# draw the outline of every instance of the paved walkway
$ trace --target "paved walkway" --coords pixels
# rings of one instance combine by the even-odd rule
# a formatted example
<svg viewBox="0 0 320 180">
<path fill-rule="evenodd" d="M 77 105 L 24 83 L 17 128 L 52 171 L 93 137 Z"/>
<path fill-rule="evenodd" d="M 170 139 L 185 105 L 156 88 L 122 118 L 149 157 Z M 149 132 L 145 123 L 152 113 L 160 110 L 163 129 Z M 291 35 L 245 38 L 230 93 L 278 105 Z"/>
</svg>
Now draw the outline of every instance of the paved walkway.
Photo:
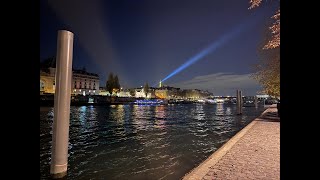
<svg viewBox="0 0 320 180">
<path fill-rule="evenodd" d="M 253 179 L 265 179 L 267 180 L 280 179 L 280 118 L 277 117 L 277 111 L 276 106 L 271 106 L 258 118 L 253 121 L 247 126 L 239 132 L 225 144 L 215 152 L 206 160 L 182 179 L 187 180 L 195 180 L 200 179 L 205 180 L 209 179 L 220 180 L 231 180 L 238 179 L 242 180 Z"/>
</svg>

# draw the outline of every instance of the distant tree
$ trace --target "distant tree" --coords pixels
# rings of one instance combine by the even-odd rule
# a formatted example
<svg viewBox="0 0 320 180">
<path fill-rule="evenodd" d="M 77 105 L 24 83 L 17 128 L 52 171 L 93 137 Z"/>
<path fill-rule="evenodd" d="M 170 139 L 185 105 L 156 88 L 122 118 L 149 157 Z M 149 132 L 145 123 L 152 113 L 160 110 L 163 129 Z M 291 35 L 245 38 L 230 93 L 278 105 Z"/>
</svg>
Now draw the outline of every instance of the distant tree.
<svg viewBox="0 0 320 180">
<path fill-rule="evenodd" d="M 131 96 L 135 96 L 135 90 L 134 89 L 130 89 L 129 91 Z"/>
<path fill-rule="evenodd" d="M 274 16 L 271 17 L 275 20 L 275 21 L 272 26 L 269 27 L 270 31 L 271 29 L 272 36 L 271 40 L 268 41 L 263 48 L 266 49 L 270 49 L 275 48 L 280 46 L 280 0 L 279 1 L 279 8 L 276 12 Z M 259 7 L 261 4 L 262 0 L 250 0 L 250 5 L 249 9 L 256 8 L 254 7 Z"/>
<path fill-rule="evenodd" d="M 256 67 L 255 72 L 252 77 L 261 84 L 263 88 L 263 93 L 276 97 L 280 97 L 280 3 L 279 8 L 276 12 L 272 17 L 275 21 L 269 28 L 271 31 L 272 36 L 271 39 L 266 35 L 267 38 L 264 40 L 262 48 L 261 47 L 258 49 L 263 49 L 263 51 L 259 50 L 261 57 L 260 63 Z M 262 0 L 250 0 L 250 5 L 249 9 L 257 7 L 261 5 Z"/>
<path fill-rule="evenodd" d="M 146 98 L 149 92 L 149 86 L 147 82 L 144 86 L 144 91 Z"/>
<path fill-rule="evenodd" d="M 112 96 L 113 92 L 118 92 L 120 89 L 120 85 L 119 80 L 117 74 L 115 77 L 112 72 L 111 72 L 108 77 L 108 79 L 106 83 L 106 89 Z"/>
<path fill-rule="evenodd" d="M 108 77 L 108 79 L 106 83 L 106 89 L 112 96 L 114 86 L 115 86 L 113 73 L 111 72 Z"/>
<path fill-rule="evenodd" d="M 54 57 L 49 57 L 51 58 L 47 58 L 41 61 L 40 62 L 40 69 L 47 69 L 51 67 L 54 68 L 56 67 L 56 58 Z"/>
<path fill-rule="evenodd" d="M 280 48 L 276 48 L 271 50 L 261 52 L 261 59 L 258 65 L 256 65 L 256 71 L 253 75 L 253 78 L 259 82 L 262 85 L 263 89 L 263 93 L 267 94 L 274 97 L 280 97 Z"/>
<path fill-rule="evenodd" d="M 119 80 L 117 74 L 114 78 L 114 87 L 115 91 L 119 91 L 120 89 L 120 85 Z"/>
</svg>

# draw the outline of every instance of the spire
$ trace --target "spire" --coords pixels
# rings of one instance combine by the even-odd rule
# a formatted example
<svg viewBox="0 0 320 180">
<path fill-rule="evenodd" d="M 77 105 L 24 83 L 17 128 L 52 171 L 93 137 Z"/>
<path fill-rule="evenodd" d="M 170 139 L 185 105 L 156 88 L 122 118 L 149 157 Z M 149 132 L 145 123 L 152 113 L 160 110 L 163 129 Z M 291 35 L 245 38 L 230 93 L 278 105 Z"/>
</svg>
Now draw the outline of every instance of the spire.
<svg viewBox="0 0 320 180">
<path fill-rule="evenodd" d="M 160 80 L 159 85 L 160 89 L 162 86 L 162 81 Z"/>
</svg>

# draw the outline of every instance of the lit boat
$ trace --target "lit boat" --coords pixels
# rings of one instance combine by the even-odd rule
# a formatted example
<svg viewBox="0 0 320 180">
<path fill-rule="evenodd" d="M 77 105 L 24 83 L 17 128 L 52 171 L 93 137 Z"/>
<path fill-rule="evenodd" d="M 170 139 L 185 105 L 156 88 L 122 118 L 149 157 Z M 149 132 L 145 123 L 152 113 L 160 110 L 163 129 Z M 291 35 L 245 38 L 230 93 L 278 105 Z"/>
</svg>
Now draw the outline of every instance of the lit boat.
<svg viewBox="0 0 320 180">
<path fill-rule="evenodd" d="M 163 100 L 159 99 L 146 99 L 142 100 L 137 100 L 133 103 L 135 104 L 140 105 L 156 105 L 165 104 L 165 102 Z"/>
<path fill-rule="evenodd" d="M 224 104 L 224 100 L 222 99 L 206 99 L 206 103 L 209 104 Z"/>
</svg>

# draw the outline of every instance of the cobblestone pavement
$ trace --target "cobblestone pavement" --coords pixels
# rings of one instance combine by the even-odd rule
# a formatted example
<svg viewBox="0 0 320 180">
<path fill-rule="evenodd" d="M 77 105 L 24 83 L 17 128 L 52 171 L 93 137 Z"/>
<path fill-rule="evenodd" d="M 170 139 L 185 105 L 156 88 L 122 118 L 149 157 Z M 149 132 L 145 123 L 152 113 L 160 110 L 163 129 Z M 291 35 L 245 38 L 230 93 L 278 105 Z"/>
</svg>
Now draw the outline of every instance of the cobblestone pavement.
<svg viewBox="0 0 320 180">
<path fill-rule="evenodd" d="M 231 180 L 238 179 L 242 180 L 253 179 L 265 179 L 267 180 L 280 179 L 280 119 L 277 115 L 277 108 L 271 107 L 265 111 L 265 113 L 259 118 L 252 122 L 253 125 L 232 145 L 231 145 L 221 157 L 215 158 L 218 156 L 213 154 L 213 158 L 207 162 L 205 166 L 199 166 L 197 172 L 185 179 L 201 179 L 206 180 L 210 179 L 219 180 Z"/>
</svg>

